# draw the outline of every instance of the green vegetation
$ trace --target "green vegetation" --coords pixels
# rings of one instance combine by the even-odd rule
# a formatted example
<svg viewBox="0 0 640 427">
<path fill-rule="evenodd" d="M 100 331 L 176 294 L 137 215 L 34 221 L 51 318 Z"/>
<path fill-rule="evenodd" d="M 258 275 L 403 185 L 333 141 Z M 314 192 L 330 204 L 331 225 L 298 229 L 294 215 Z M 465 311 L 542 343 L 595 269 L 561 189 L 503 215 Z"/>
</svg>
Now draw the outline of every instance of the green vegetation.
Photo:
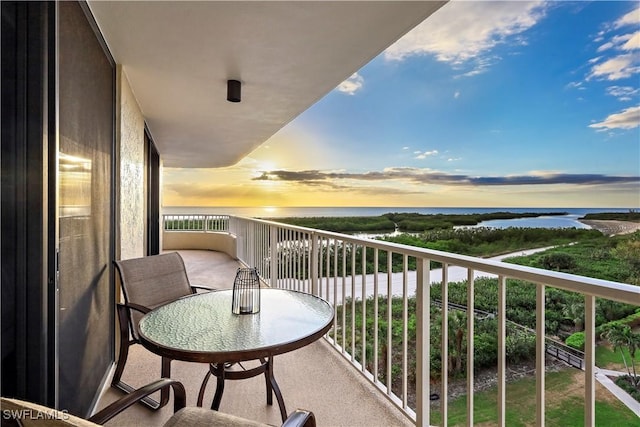
<svg viewBox="0 0 640 427">
<path fill-rule="evenodd" d="M 494 213 L 457 215 L 437 214 L 429 215 L 414 213 L 388 213 L 380 216 L 350 217 L 298 217 L 280 218 L 274 219 L 280 222 L 305 227 L 345 233 L 358 233 L 367 232 L 371 233 L 382 232 L 392 232 L 396 230 L 404 232 L 422 232 L 430 230 L 451 229 L 455 226 L 472 226 L 487 220 L 526 218 L 542 216 L 566 215 L 566 212 L 534 213 L 492 212 Z"/>
<path fill-rule="evenodd" d="M 583 331 L 581 331 L 573 334 L 568 337 L 565 341 L 566 345 L 575 349 L 580 350 L 584 350 L 585 340 L 585 335 Z"/>
<path fill-rule="evenodd" d="M 603 238 L 602 234 L 595 230 L 570 228 L 558 229 L 526 228 L 515 228 L 499 229 L 480 227 L 476 228 L 449 229 L 426 232 L 416 235 L 407 234 L 391 237 L 386 237 L 380 240 L 413 246 L 465 255 L 481 257 L 489 257 L 527 249 L 568 244 L 577 241 Z"/>
<path fill-rule="evenodd" d="M 627 221 L 640 222 L 640 212 L 631 209 L 628 213 L 593 213 L 587 214 L 581 219 L 592 220 L 614 220 Z"/>
<path fill-rule="evenodd" d="M 627 235 L 608 237 L 602 235 L 589 237 L 582 239 L 576 239 L 577 244 L 565 245 L 524 257 L 513 257 L 505 261 L 538 268 L 549 269 L 596 278 L 634 284 L 640 284 L 640 231 L 635 233 Z"/>
<path fill-rule="evenodd" d="M 621 353 L 617 350 L 615 350 L 609 346 L 605 345 L 600 345 L 596 347 L 596 366 L 605 369 L 617 370 L 624 369 L 623 358 Z M 636 353 L 634 360 L 635 363 L 640 363 L 640 353 Z M 630 360 L 628 349 L 623 349 L 624 356 L 629 360 Z"/>
<path fill-rule="evenodd" d="M 619 255 L 623 250 L 634 254 L 636 240 L 640 241 L 640 232 L 625 236 L 607 237 L 591 230 L 571 230 L 575 235 L 570 234 L 572 243 L 526 257 L 519 257 L 509 260 L 520 264 L 629 283 L 635 277 L 640 277 L 633 255 L 626 258 Z M 400 396 L 404 337 L 402 317 L 407 310 L 407 371 L 410 397 L 415 379 L 415 299 L 409 297 L 406 308 L 401 298 L 392 299 L 392 325 L 387 325 L 386 299 L 382 298 L 377 301 L 379 309 L 378 376 L 386 382 L 387 331 L 390 327 L 392 339 L 392 390 Z M 570 342 L 575 348 L 584 346 L 584 296 L 553 288 L 546 288 L 546 330 L 548 335 L 554 335 L 561 339 L 571 336 Z M 507 280 L 507 319 L 529 328 L 535 328 L 535 284 L 516 280 Z M 466 369 L 466 313 L 453 311 L 449 313 L 449 358 L 446 369 L 451 379 L 463 376 Z M 474 345 L 475 349 L 474 364 L 477 369 L 496 366 L 497 332 L 495 319 L 476 319 Z M 596 315 L 597 333 L 604 332 L 608 325 L 633 325 L 640 316 L 639 307 L 613 301 L 596 299 Z M 535 336 L 508 322 L 507 331 L 507 359 L 510 364 L 530 361 L 534 355 Z M 345 341 L 339 343 L 349 350 L 352 344 L 351 318 L 355 316 L 355 356 L 362 361 L 362 301 L 339 307 L 338 320 L 344 307 L 346 320 Z M 491 278 L 480 278 L 475 281 L 475 308 L 488 312 L 496 312 L 499 281 Z M 442 311 L 431 303 L 431 379 L 437 381 L 442 370 L 441 361 L 440 327 Z M 547 421 L 570 420 L 562 425 L 580 425 L 583 416 L 581 407 L 577 410 L 574 405 L 563 405 L 547 410 Z M 497 235 L 504 234 L 510 237 L 500 243 L 517 240 L 518 233 L 532 233 L 532 239 L 536 234 L 544 236 L 562 235 L 561 230 L 522 229 L 495 230 Z M 467 299 L 467 282 L 449 283 L 449 301 L 465 306 Z M 481 423 L 485 416 L 488 423 L 495 421 L 495 409 L 488 408 L 476 398 L 476 421 Z M 365 338 L 371 340 L 373 336 L 373 308 L 376 301 L 369 298 L 366 302 L 367 321 Z M 629 353 L 636 350 L 622 348 L 614 360 L 627 362 L 631 373 L 635 365 L 628 363 L 639 358 L 639 351 L 633 359 Z M 516 410 L 513 415 L 513 425 L 529 424 L 533 418 Z M 617 411 L 613 403 L 598 402 L 599 417 Z M 366 367 L 373 373 L 373 343 L 366 342 Z M 424 233 L 416 238 L 427 235 L 451 233 L 469 240 L 468 234 L 447 230 L 442 232 Z M 432 285 L 431 292 L 432 301 L 441 300 L 441 287 Z M 619 425 L 630 425 L 625 415 L 620 415 Z M 451 415 L 455 420 L 455 407 L 458 401 L 451 402 Z M 605 353 L 598 347 L 599 364 Z M 359 255 L 354 258 L 357 262 L 361 259 Z M 482 244 L 476 239 L 477 246 Z M 461 404 L 464 409 L 464 398 Z"/>
<path fill-rule="evenodd" d="M 614 324 L 604 328 L 602 335 L 611 344 L 613 348 L 619 350 L 622 359 L 628 374 L 626 377 L 629 384 L 636 393 L 640 398 L 640 377 L 637 376 L 636 369 L 635 358 L 637 350 L 640 349 L 640 333 L 635 333 L 629 325 Z M 628 351 L 628 357 L 624 355 Z"/>
<path fill-rule="evenodd" d="M 583 241 L 595 240 L 608 243 L 607 238 L 597 231 L 582 229 L 555 229 L 512 228 L 506 229 L 472 228 L 470 229 L 456 229 L 433 231 L 417 235 L 403 234 L 398 236 L 381 238 L 380 240 L 417 247 L 479 257 L 491 256 L 538 247 L 543 247 L 559 245 L 567 245 L 578 240 Z M 331 244 L 322 248 L 322 257 L 332 259 L 337 250 L 337 266 L 343 266 L 343 254 L 347 273 L 354 267 L 356 272 L 362 272 L 362 247 L 346 245 L 343 252 L 343 246 Z M 379 251 L 377 272 L 387 272 L 387 251 Z M 404 259 L 402 255 L 395 253 L 392 260 L 392 272 L 402 271 Z M 374 272 L 373 257 L 373 249 L 368 248 L 366 255 L 367 264 L 365 272 L 369 274 Z M 321 266 L 323 275 L 333 275 L 335 266 L 331 264 L 328 271 L 326 265 Z M 410 258 L 408 266 L 409 270 L 415 270 L 415 258 Z M 431 268 L 439 268 L 439 263 L 433 261 Z M 620 266 L 626 265 L 620 260 Z M 355 264 L 351 263 L 355 258 Z"/>
<path fill-rule="evenodd" d="M 561 426 L 584 426 L 584 409 L 583 398 L 584 392 L 582 387 L 575 387 L 578 377 L 585 374 L 572 369 L 547 374 L 545 379 L 547 395 L 545 419 L 546 425 Z M 506 391 L 506 426 L 526 426 L 533 425 L 535 421 L 535 378 L 524 378 L 507 384 Z M 619 401 L 607 399 L 604 395 L 596 394 L 596 425 L 605 425 L 625 427 L 637 426 L 637 416 Z M 474 398 L 474 419 L 475 423 L 486 425 L 497 425 L 498 421 L 497 410 L 497 387 L 488 390 L 475 393 Z M 460 397 L 450 402 L 448 421 L 451 426 L 466 425 L 466 401 L 464 397 Z M 441 425 L 441 415 L 437 408 L 432 406 L 430 424 L 435 425 Z M 552 399 L 548 395 L 560 397 Z"/>
</svg>

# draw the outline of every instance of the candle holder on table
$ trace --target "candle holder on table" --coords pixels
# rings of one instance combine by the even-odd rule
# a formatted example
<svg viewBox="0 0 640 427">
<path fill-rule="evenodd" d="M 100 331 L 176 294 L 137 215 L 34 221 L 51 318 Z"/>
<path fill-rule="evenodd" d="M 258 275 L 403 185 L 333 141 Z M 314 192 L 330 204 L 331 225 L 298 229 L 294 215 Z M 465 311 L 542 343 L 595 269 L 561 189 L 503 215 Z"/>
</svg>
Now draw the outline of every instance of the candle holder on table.
<svg viewBox="0 0 640 427">
<path fill-rule="evenodd" d="M 235 314 L 254 314 L 260 312 L 260 282 L 256 267 L 252 268 L 238 268 L 234 282 L 233 288 L 232 311 Z"/>
</svg>

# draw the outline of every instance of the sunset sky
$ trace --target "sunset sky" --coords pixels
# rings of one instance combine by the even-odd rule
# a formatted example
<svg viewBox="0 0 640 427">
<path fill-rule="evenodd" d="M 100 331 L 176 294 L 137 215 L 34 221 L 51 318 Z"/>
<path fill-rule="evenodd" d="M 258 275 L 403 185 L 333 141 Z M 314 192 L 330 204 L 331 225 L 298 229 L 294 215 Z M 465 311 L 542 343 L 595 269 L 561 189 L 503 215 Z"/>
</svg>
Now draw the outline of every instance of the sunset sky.
<svg viewBox="0 0 640 427">
<path fill-rule="evenodd" d="M 167 206 L 324 206 L 469 207 L 640 207 L 640 7 L 638 1 L 450 2 L 348 79 L 234 166 L 217 169 L 163 169 L 163 204 Z"/>
</svg>

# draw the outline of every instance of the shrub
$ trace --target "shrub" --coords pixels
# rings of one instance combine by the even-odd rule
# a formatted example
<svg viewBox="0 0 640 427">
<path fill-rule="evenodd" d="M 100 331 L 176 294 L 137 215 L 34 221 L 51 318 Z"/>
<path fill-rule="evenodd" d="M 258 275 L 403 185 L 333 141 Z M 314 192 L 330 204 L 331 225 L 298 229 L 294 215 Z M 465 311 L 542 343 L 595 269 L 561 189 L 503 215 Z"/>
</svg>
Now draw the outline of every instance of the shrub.
<svg viewBox="0 0 640 427">
<path fill-rule="evenodd" d="M 580 350 L 584 350 L 585 340 L 585 336 L 584 332 L 576 332 L 568 337 L 565 341 L 565 344 L 570 347 Z"/>
<path fill-rule="evenodd" d="M 555 252 L 557 253 L 552 253 L 543 257 L 541 261 L 545 269 L 551 270 L 562 271 L 569 270 L 575 268 L 577 264 L 575 260 L 570 254 L 562 252 Z"/>
<path fill-rule="evenodd" d="M 640 311 L 636 311 L 636 312 L 624 318 L 606 323 L 596 327 L 596 336 L 600 336 L 604 330 L 609 327 L 614 327 L 617 325 L 636 325 L 640 318 Z"/>
<path fill-rule="evenodd" d="M 637 401 L 640 402 L 640 390 L 634 387 L 632 379 L 629 375 L 623 375 L 625 376 L 620 376 L 615 379 L 614 383 L 623 389 Z"/>
</svg>

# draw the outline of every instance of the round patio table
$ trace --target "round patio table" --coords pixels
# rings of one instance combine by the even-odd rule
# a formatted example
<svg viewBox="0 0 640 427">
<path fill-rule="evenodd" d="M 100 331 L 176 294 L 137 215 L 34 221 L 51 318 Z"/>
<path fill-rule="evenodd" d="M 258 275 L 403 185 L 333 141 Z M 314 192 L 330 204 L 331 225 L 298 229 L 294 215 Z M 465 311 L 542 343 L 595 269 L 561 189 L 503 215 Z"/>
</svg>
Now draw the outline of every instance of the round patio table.
<svg viewBox="0 0 640 427">
<path fill-rule="evenodd" d="M 211 409 L 218 409 L 221 401 L 225 379 L 245 379 L 264 373 L 267 387 L 267 403 L 272 405 L 272 393 L 276 394 L 283 422 L 287 416 L 283 398 L 273 374 L 273 357 L 308 345 L 326 334 L 332 326 L 334 317 L 333 307 L 324 299 L 302 292 L 278 289 L 262 288 L 260 295 L 260 311 L 255 314 L 232 314 L 232 289 L 191 295 L 157 308 L 144 315 L 139 324 L 140 341 L 148 349 L 158 355 L 172 359 L 210 364 L 210 371 L 204 377 L 197 403 L 201 406 L 205 388 L 211 373 L 217 377 L 217 386 Z M 249 370 L 229 370 L 229 366 L 235 363 L 257 359 L 261 361 L 260 366 Z"/>
</svg>

